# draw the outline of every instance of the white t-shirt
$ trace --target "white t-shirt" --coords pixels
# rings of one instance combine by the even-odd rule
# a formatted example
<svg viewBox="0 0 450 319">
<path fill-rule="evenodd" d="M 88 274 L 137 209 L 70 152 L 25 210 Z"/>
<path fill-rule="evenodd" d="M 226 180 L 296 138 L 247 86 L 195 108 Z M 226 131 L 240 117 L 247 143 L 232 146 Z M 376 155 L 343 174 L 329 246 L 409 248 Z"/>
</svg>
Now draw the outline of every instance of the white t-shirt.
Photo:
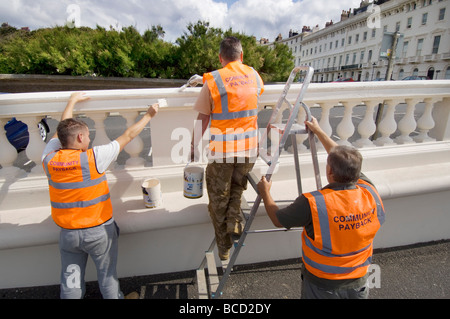
<svg viewBox="0 0 450 319">
<path fill-rule="evenodd" d="M 116 160 L 120 152 L 120 146 L 118 142 L 114 140 L 111 143 L 99 146 L 94 146 L 93 149 L 95 156 L 97 171 L 101 174 L 105 172 L 112 162 Z M 41 161 L 45 160 L 44 159 L 49 153 L 60 150 L 62 146 L 58 138 L 54 138 L 49 141 L 44 150 Z"/>
</svg>

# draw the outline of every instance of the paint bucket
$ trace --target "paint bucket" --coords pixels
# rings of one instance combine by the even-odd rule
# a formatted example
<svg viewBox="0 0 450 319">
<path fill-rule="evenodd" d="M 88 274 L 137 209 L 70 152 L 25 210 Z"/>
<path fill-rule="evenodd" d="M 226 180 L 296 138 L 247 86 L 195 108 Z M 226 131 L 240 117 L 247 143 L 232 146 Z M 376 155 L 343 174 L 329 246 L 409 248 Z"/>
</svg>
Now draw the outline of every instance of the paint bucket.
<svg viewBox="0 0 450 319">
<path fill-rule="evenodd" d="M 160 181 L 158 179 L 154 178 L 150 178 L 143 181 L 142 186 L 143 198 L 145 206 L 145 207 L 150 208 L 155 208 L 161 205 L 162 205 L 162 197 Z"/>
<path fill-rule="evenodd" d="M 196 165 L 191 165 L 187 164 L 184 170 L 184 197 L 193 199 L 203 197 L 203 183 L 204 171 L 203 167 Z"/>
</svg>

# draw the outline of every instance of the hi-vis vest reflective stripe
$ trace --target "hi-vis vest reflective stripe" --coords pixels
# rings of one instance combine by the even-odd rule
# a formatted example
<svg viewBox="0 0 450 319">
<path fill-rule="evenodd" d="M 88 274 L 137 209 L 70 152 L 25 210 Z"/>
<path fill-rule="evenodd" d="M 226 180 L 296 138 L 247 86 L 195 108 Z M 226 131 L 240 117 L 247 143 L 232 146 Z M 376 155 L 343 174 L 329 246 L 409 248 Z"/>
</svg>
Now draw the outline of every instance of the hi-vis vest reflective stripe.
<svg viewBox="0 0 450 319">
<path fill-rule="evenodd" d="M 235 61 L 228 64 L 223 68 L 203 75 L 203 82 L 206 81 L 214 103 L 214 107 L 211 116 L 210 135 L 211 135 L 209 147 L 211 151 L 218 153 L 234 153 L 247 150 L 256 149 L 258 144 L 257 107 L 258 97 L 264 92 L 263 82 L 259 75 L 254 69 L 243 64 L 239 61 Z"/>
<path fill-rule="evenodd" d="M 43 165 L 48 178 L 53 221 L 59 226 L 66 229 L 79 229 L 93 227 L 100 225 L 112 218 L 113 211 L 106 176 L 97 172 L 93 150 L 91 148 L 86 152 L 65 149 L 51 153 L 44 158 Z"/>
<path fill-rule="evenodd" d="M 372 244 L 376 233 L 385 219 L 384 207 L 379 195 L 373 186 L 359 179 L 355 189 L 338 191 L 326 189 L 305 194 L 310 204 L 314 231 L 314 239 L 310 238 L 304 230 L 302 234 L 302 249 L 303 261 L 308 271 L 317 277 L 334 280 L 359 278 L 365 275 L 371 262 L 373 248 Z"/>
</svg>

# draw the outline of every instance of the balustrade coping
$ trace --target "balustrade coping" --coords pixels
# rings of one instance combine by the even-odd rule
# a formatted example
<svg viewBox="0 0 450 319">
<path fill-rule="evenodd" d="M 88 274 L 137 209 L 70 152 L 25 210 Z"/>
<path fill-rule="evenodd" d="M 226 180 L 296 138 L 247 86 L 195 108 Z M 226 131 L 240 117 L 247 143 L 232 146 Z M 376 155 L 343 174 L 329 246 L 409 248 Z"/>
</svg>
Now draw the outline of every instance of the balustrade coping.
<svg viewBox="0 0 450 319">
<path fill-rule="evenodd" d="M 414 98 L 423 99 L 431 97 L 445 98 L 450 96 L 450 80 L 431 80 L 427 81 L 384 81 L 340 83 L 311 83 L 304 98 L 305 104 L 312 103 L 310 107 L 319 104 L 331 102 L 337 104 L 343 101 L 355 103 L 363 103 L 367 101 L 376 100 L 380 103 L 385 100 L 392 99 L 403 101 L 408 98 Z M 89 101 L 80 103 L 75 109 L 75 113 L 102 111 L 106 112 L 124 110 L 145 110 L 148 104 L 156 103 L 158 99 L 166 98 L 168 107 L 161 110 L 162 112 L 181 108 L 192 108 L 200 91 L 200 87 L 182 89 L 178 88 L 138 89 L 106 90 L 86 91 L 91 98 Z M 0 95 L 0 118 L 9 118 L 13 115 L 21 116 L 60 114 L 72 92 L 66 91 L 64 92 L 15 93 Z M 260 99 L 260 105 L 275 105 L 285 84 L 272 84 L 265 86 L 265 91 Z M 292 84 L 288 99 L 295 100 L 300 84 Z M 36 106 L 40 104 L 42 108 Z"/>
</svg>

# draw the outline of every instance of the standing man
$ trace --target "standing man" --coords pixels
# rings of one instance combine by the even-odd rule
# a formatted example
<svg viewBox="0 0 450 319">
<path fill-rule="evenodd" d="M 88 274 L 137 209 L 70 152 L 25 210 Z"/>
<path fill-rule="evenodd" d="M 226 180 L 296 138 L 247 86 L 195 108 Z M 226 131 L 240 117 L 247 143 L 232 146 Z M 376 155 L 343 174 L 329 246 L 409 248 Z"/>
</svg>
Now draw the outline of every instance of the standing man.
<svg viewBox="0 0 450 319">
<path fill-rule="evenodd" d="M 283 209 L 279 209 L 270 194 L 271 183 L 263 177 L 258 185 L 258 189 L 264 202 L 265 208 L 271 220 L 276 227 L 304 227 L 302 234 L 302 298 L 328 298 L 332 299 L 347 298 L 368 299 L 367 272 L 371 262 L 374 238 L 385 218 L 384 208 L 380 197 L 372 183 L 361 172 L 362 156 L 357 150 L 351 147 L 337 145 L 319 126 L 317 121 L 314 117 L 311 122 L 305 122 L 309 129 L 315 133 L 324 146 L 328 154 L 326 173 L 329 184 L 321 190 L 301 195 L 289 206 Z"/>
<path fill-rule="evenodd" d="M 252 170 L 257 156 L 258 138 L 257 111 L 258 98 L 264 91 L 262 79 L 256 71 L 243 63 L 243 52 L 241 42 L 236 37 L 228 37 L 221 42 L 219 56 L 220 62 L 223 68 L 203 75 L 203 81 L 204 85 L 194 107 L 195 111 L 199 112 L 196 124 L 202 125 L 200 136 L 193 135 L 191 147 L 191 160 L 194 160 L 194 152 L 210 122 L 210 138 L 208 154 L 209 163 L 206 169 L 206 181 L 209 200 L 208 210 L 213 223 L 220 260 L 228 260 L 229 252 L 233 242 L 231 236 L 241 234 L 243 229 L 240 213 L 241 196 L 247 185 L 247 174 Z M 194 128 L 194 132 L 200 131 Z"/>
<path fill-rule="evenodd" d="M 88 126 L 83 122 L 72 118 L 74 105 L 88 99 L 83 93 L 73 93 L 63 113 L 55 135 L 49 142 L 44 151 L 42 159 L 44 169 L 48 179 L 53 221 L 61 228 L 59 245 L 60 249 L 62 266 L 61 275 L 61 289 L 60 296 L 64 299 L 79 299 L 84 297 L 85 291 L 85 269 L 88 256 L 92 258 L 96 266 L 99 285 L 103 298 L 108 299 L 122 299 L 123 295 L 120 289 L 116 271 L 118 252 L 118 240 L 119 230 L 113 218 L 113 212 L 108 185 L 105 174 L 108 167 L 128 143 L 140 133 L 146 125 L 158 113 L 158 104 L 151 105 L 143 117 L 124 132 L 120 137 L 108 144 L 88 149 L 90 141 Z"/>
</svg>

